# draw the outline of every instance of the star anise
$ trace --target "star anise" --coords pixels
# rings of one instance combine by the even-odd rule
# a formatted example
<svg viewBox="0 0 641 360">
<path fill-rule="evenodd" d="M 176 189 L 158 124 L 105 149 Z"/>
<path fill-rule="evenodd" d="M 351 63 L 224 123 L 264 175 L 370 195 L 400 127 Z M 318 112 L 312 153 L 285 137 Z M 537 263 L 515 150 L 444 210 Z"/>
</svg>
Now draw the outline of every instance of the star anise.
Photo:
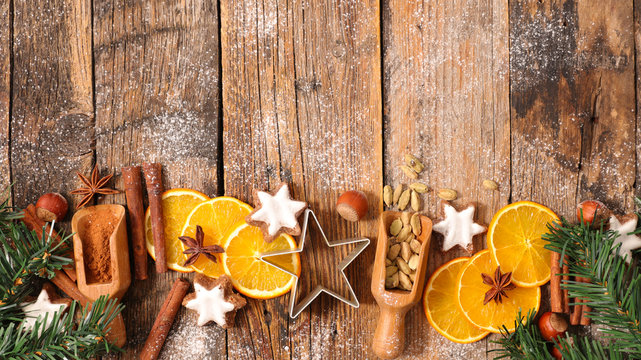
<svg viewBox="0 0 641 360">
<path fill-rule="evenodd" d="M 496 270 L 493 279 L 491 276 L 484 273 L 481 274 L 483 281 L 483 283 L 491 286 L 491 288 L 486 292 L 484 300 L 484 305 L 493 300 L 497 303 L 502 303 L 502 299 L 503 297 L 507 298 L 508 297 L 505 291 L 514 289 L 516 286 L 511 283 L 512 279 L 512 273 L 510 272 L 502 274 L 499 266 Z"/>
<path fill-rule="evenodd" d="M 93 197 L 96 194 L 110 195 L 119 193 L 119 191 L 112 189 L 106 187 L 106 183 L 112 178 L 113 174 L 110 174 L 101 178 L 99 178 L 97 167 L 94 167 L 90 180 L 86 177 L 79 173 L 77 173 L 78 177 L 80 178 L 84 185 L 84 186 L 70 192 L 71 194 L 84 195 L 82 199 L 75 208 L 77 209 L 87 204 Z"/>
<path fill-rule="evenodd" d="M 184 244 L 188 248 L 182 253 L 190 255 L 183 265 L 185 267 L 189 266 L 195 263 L 201 254 L 216 263 L 217 259 L 215 256 L 216 253 L 223 253 L 224 249 L 218 245 L 203 246 L 204 237 L 204 233 L 201 226 L 197 225 L 195 239 L 187 236 L 178 237 Z"/>
</svg>

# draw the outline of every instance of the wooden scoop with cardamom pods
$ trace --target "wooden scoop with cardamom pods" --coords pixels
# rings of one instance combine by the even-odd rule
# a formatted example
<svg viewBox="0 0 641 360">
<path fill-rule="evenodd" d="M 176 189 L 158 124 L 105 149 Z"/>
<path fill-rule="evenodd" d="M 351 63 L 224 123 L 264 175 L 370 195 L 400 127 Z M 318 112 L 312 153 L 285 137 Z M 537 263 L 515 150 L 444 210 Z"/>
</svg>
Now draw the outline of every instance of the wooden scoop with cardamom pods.
<svg viewBox="0 0 641 360">
<path fill-rule="evenodd" d="M 421 232 L 404 238 L 393 237 L 388 233 L 393 221 L 401 218 L 401 213 L 396 211 L 385 211 L 379 217 L 379 232 L 372 278 L 371 291 L 380 308 L 380 314 L 372 345 L 374 353 L 380 358 L 391 359 L 398 357 L 403 351 L 405 344 L 404 325 L 406 313 L 421 300 L 426 278 L 427 261 L 432 229 L 432 221 L 428 217 L 416 214 L 416 221 L 420 220 L 420 225 L 414 224 L 414 231 L 419 226 Z M 408 275 L 398 273 L 404 280 L 403 288 L 409 289 L 387 288 L 399 284 L 391 284 L 386 273 L 387 268 L 391 268 L 388 253 L 391 247 L 400 243 L 413 241 L 418 241 L 420 245 L 418 256 L 418 262 L 415 266 L 415 270 L 411 270 L 412 281 L 407 281 Z M 405 261 L 398 260 L 398 265 L 406 266 Z M 386 288 L 386 278 L 388 283 Z"/>
</svg>

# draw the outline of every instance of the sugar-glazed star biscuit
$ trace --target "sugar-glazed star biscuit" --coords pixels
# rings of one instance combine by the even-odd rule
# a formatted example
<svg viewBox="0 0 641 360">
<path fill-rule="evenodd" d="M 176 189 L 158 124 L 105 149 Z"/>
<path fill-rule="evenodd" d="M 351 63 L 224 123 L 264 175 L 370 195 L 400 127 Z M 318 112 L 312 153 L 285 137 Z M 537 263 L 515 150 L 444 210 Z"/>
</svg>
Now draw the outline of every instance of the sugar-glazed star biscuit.
<svg viewBox="0 0 641 360">
<path fill-rule="evenodd" d="M 469 204 L 463 211 L 458 211 L 451 205 L 447 202 L 443 200 L 442 207 L 443 219 L 433 226 L 433 231 L 440 233 L 444 236 L 442 251 L 447 252 L 457 245 L 471 253 L 473 244 L 472 240 L 475 235 L 481 234 L 486 231 L 486 227 L 474 222 L 475 204 Z"/>
<path fill-rule="evenodd" d="M 194 288 L 195 292 L 187 295 L 183 301 L 183 306 L 189 309 L 197 311 L 199 315 L 196 325 L 203 326 L 213 321 L 223 328 L 227 328 L 232 327 L 237 310 L 246 305 L 246 299 L 239 295 L 234 293 L 231 280 L 227 275 L 223 275 L 216 279 L 210 278 L 201 274 L 196 274 L 194 281 Z"/>
<path fill-rule="evenodd" d="M 265 241 L 270 242 L 277 238 L 282 233 L 297 236 L 301 234 L 301 229 L 297 219 L 307 207 L 307 202 L 292 200 L 287 183 L 281 183 L 279 187 L 273 194 L 255 189 L 253 191 L 253 196 L 255 209 L 246 217 L 246 222 L 251 225 L 261 228 Z"/>
</svg>

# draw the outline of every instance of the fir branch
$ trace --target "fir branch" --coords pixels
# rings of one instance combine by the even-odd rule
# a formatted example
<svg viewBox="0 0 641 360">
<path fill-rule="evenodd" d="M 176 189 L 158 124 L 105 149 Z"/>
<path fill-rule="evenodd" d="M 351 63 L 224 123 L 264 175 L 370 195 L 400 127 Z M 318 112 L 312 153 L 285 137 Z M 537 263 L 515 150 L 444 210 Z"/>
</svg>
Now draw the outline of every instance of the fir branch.
<svg viewBox="0 0 641 360">
<path fill-rule="evenodd" d="M 48 322 L 46 317 L 37 319 L 33 328 L 29 331 L 24 330 L 25 322 L 25 315 L 20 305 L 31 292 L 40 278 L 51 279 L 55 271 L 72 262 L 63 255 L 68 251 L 66 244 L 70 237 L 54 238 L 44 228 L 40 238 L 22 222 L 14 220 L 23 217 L 23 212 L 10 207 L 7 199 L 0 204 L 0 293 L 0 359 L 86 359 L 109 352 L 121 350 L 105 341 L 110 324 L 123 308 L 114 301 L 101 298 L 81 310 L 79 324 L 74 321 L 79 304 L 74 301 L 66 313 L 54 313 L 52 321 Z"/>
<path fill-rule="evenodd" d="M 488 352 L 496 352 L 498 356 L 493 359 L 502 359 L 506 358 L 513 359 L 536 360 L 553 360 L 554 358 L 549 350 L 554 346 L 559 348 L 565 360 L 601 360 L 605 359 L 616 360 L 623 359 L 623 354 L 613 347 L 605 348 L 599 341 L 586 338 L 579 338 L 575 336 L 571 336 L 567 334 L 565 338 L 560 338 L 558 343 L 547 342 L 542 336 L 535 320 L 535 311 L 531 309 L 525 319 L 520 312 L 515 322 L 515 330 L 511 334 L 504 325 L 501 331 L 502 338 L 492 342 L 501 346 L 501 348 L 490 350 Z"/>
<path fill-rule="evenodd" d="M 4 325 L 5 320 L 13 321 L 22 318 L 18 304 L 24 301 L 24 299 L 33 288 L 39 277 L 49 279 L 54 276 L 54 270 L 58 270 L 72 261 L 64 256 L 65 250 L 64 244 L 70 237 L 65 237 L 59 242 L 44 231 L 42 237 L 38 237 L 35 232 L 31 231 L 21 222 L 11 222 L 0 234 L 0 247 L 3 253 L 0 257 L 0 324 Z"/>
<path fill-rule="evenodd" d="M 44 327 L 47 318 L 39 318 L 31 331 L 23 331 L 24 323 L 11 323 L 7 326 L 0 329 L 0 359 L 64 359 L 87 359 L 101 354 L 122 350 L 108 343 L 105 339 L 106 334 L 109 330 L 109 325 L 124 307 L 113 300 L 107 300 L 107 297 L 101 297 L 95 302 L 82 309 L 80 315 L 81 321 L 77 324 L 73 321 L 78 305 L 76 301 L 72 302 L 68 312 L 61 314 L 56 312 L 48 327 Z"/>
<path fill-rule="evenodd" d="M 505 358 L 516 359 L 541 360 L 549 360 L 553 358 L 546 348 L 548 344 L 542 337 L 534 319 L 536 312 L 531 308 L 526 319 L 519 313 L 518 317 L 515 321 L 515 330 L 511 334 L 504 325 L 500 330 L 502 338 L 492 342 L 501 346 L 501 348 L 487 351 L 489 352 L 496 352 L 498 356 L 493 359 L 501 359 Z"/>
<path fill-rule="evenodd" d="M 569 275 L 588 278 L 590 283 L 581 283 L 574 281 L 563 281 L 562 287 L 569 290 L 569 296 L 583 300 L 593 309 L 586 315 L 595 323 L 605 327 L 602 331 L 606 338 L 613 341 L 609 348 L 641 358 L 641 277 L 638 267 L 628 265 L 624 259 L 617 255 L 620 245 L 614 245 L 614 241 L 620 235 L 615 231 L 604 231 L 602 226 L 598 229 L 592 229 L 584 224 L 573 225 L 563 218 L 560 223 L 549 227 L 549 233 L 543 236 L 549 243 L 545 247 L 562 255 L 568 254 Z"/>
<path fill-rule="evenodd" d="M 5 200 L 0 203 L 0 231 L 6 230 L 13 220 L 19 219 L 23 217 L 24 213 L 23 211 L 16 209 L 9 205 L 10 186 L 4 190 L 3 196 Z"/>
</svg>

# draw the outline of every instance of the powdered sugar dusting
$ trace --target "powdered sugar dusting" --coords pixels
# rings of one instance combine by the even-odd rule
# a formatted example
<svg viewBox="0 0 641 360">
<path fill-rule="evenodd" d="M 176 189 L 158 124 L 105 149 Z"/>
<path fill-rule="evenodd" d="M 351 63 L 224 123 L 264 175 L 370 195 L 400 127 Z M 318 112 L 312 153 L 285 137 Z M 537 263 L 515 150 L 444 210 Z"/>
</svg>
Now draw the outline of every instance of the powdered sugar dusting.
<svg viewBox="0 0 641 360">
<path fill-rule="evenodd" d="M 225 354 L 225 343 L 226 337 L 225 330 L 214 324 L 205 326 L 196 326 L 197 314 L 193 312 L 186 311 L 182 309 L 173 326 L 166 340 L 162 350 L 159 356 L 159 360 L 192 360 L 219 359 L 219 354 Z"/>
</svg>

